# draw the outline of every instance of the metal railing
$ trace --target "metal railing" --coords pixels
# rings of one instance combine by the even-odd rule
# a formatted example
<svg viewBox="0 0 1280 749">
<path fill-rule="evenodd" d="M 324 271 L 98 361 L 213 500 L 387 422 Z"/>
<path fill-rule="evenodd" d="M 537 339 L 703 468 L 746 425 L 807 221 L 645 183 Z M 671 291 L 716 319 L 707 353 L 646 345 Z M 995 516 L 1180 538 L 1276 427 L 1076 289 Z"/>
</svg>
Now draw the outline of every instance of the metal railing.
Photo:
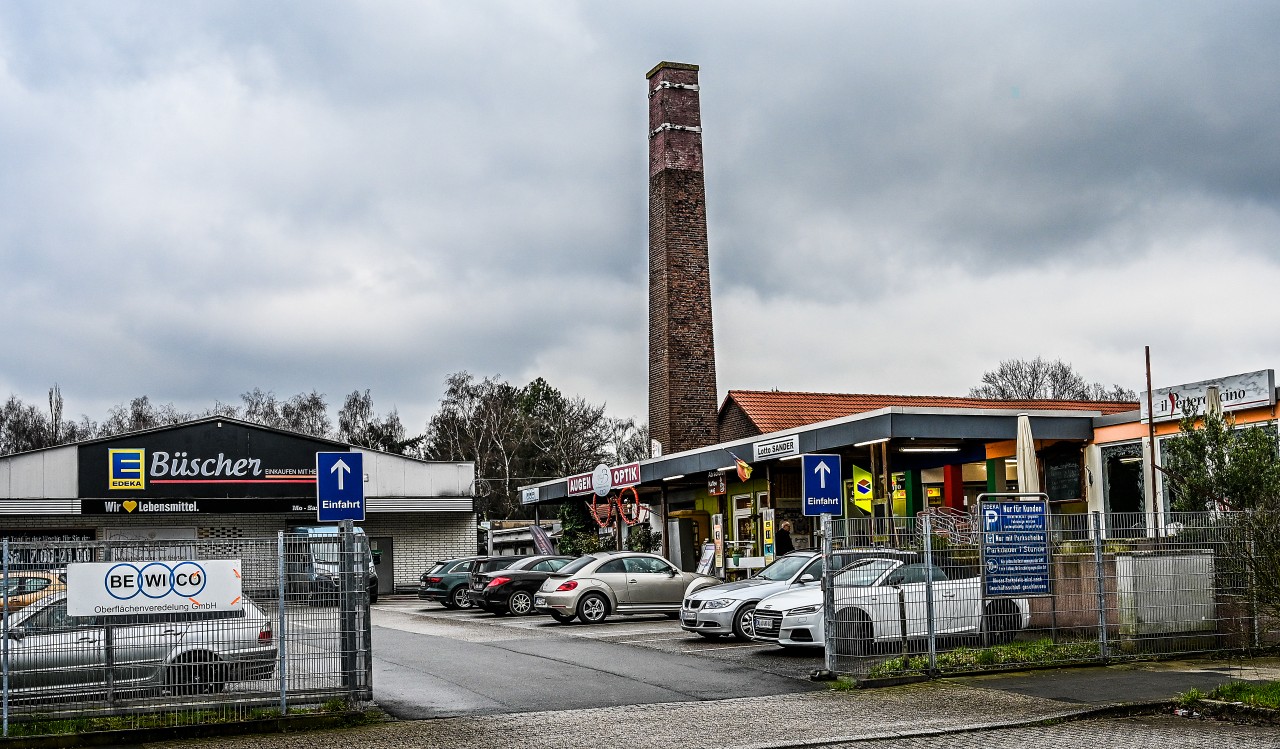
<svg viewBox="0 0 1280 749">
<path fill-rule="evenodd" d="M 121 729 L 239 720 L 285 714 L 293 708 L 338 700 L 354 708 L 372 699 L 372 677 L 368 596 L 370 553 L 367 537 L 347 527 L 324 535 L 279 533 L 275 538 L 162 541 L 79 541 L 54 544 L 3 540 L 0 555 L 0 694 L 3 736 L 58 732 L 54 721 L 112 717 L 112 726 Z M 128 613 L 118 613 L 124 607 L 100 606 L 86 615 L 83 603 L 68 598 L 81 588 L 67 589 L 68 565 L 110 562 L 122 567 L 171 574 L 176 567 L 199 560 L 232 560 L 242 598 L 217 611 L 158 603 L 158 594 L 140 588 Z M 173 577 L 160 582 L 174 586 Z"/>
<path fill-rule="evenodd" d="M 998 569 L 999 564 L 984 556 L 982 525 L 974 517 L 972 534 L 952 517 L 940 528 L 931 513 L 915 518 L 830 520 L 824 545 L 831 582 L 824 607 L 828 670 L 862 679 L 910 674 L 941 674 L 983 669 L 1148 658 L 1180 654 L 1249 650 L 1280 643 L 1280 626 L 1272 616 L 1280 605 L 1260 605 L 1258 573 L 1279 562 L 1259 555 L 1255 527 L 1243 513 L 1188 513 L 1166 516 L 1162 528 L 1148 528 L 1145 514 L 1048 514 L 1039 544 L 1047 546 L 1043 569 L 1048 578 L 1048 595 L 994 595 L 983 571 Z M 886 549 L 885 558 L 838 570 L 839 550 L 868 545 Z M 1024 533 L 1018 540 L 1037 541 Z"/>
</svg>

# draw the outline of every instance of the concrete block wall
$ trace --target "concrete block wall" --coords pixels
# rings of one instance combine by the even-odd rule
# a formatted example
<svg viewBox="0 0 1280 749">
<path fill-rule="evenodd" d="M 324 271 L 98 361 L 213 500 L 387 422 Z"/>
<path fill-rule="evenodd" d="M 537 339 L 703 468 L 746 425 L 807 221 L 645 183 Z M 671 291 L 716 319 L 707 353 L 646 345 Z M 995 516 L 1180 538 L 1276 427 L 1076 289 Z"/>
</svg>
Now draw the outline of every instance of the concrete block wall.
<svg viewBox="0 0 1280 749">
<path fill-rule="evenodd" d="M 314 524 L 314 517 L 294 514 L 239 514 L 203 515 L 143 515 L 93 516 L 7 515 L 0 518 L 0 535 L 19 535 L 42 532 L 77 531 L 91 533 L 99 540 L 108 538 L 111 528 L 126 528 L 133 531 L 149 528 L 195 528 L 197 538 L 203 540 L 268 539 L 291 526 Z M 371 513 L 362 525 L 369 536 L 393 538 L 395 561 L 394 578 L 397 589 L 415 587 L 429 563 L 436 560 L 476 554 L 477 544 L 476 514 L 468 512 L 444 512 L 440 513 Z"/>
</svg>

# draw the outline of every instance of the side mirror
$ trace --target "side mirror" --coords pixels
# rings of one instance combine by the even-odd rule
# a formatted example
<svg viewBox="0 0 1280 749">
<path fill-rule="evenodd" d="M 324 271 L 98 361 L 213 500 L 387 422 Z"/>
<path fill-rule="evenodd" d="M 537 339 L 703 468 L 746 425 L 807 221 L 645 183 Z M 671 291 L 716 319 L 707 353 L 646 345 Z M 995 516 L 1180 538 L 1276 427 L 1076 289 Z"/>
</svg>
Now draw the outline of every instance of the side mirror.
<svg viewBox="0 0 1280 749">
<path fill-rule="evenodd" d="M 18 641 L 24 639 L 27 633 L 25 627 L 22 625 L 15 625 L 17 626 L 10 627 L 8 631 L 8 637 L 13 640 Z"/>
<path fill-rule="evenodd" d="M 817 579 L 811 574 L 806 573 L 800 576 L 798 583 L 802 585 L 814 582 Z"/>
<path fill-rule="evenodd" d="M 373 564 L 376 566 L 382 564 L 382 554 L 381 550 L 372 550 L 372 554 Z"/>
<path fill-rule="evenodd" d="M 668 567 L 666 570 L 666 575 L 670 578 L 674 578 L 678 572 L 672 568 Z"/>
</svg>

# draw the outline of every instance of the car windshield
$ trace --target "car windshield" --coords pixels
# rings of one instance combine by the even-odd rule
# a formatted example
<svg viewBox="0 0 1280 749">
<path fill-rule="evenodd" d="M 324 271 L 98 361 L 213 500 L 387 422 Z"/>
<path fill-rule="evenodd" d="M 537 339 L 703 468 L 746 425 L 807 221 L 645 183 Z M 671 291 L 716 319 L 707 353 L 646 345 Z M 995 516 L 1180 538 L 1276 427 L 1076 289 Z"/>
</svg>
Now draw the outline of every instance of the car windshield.
<svg viewBox="0 0 1280 749">
<path fill-rule="evenodd" d="M 577 572 L 593 562 L 597 561 L 597 557 L 587 555 L 574 560 L 558 570 L 558 574 L 566 575 L 570 575 Z"/>
<path fill-rule="evenodd" d="M 787 581 L 812 560 L 812 556 L 792 556 L 788 555 L 777 559 L 758 573 L 755 578 L 773 581 Z"/>
<path fill-rule="evenodd" d="M 836 574 L 834 578 L 834 585 L 842 587 L 865 587 L 873 585 L 889 570 L 898 565 L 895 561 L 880 559 L 865 559 L 857 562 Z"/>
<path fill-rule="evenodd" d="M 338 542 L 312 542 L 310 548 L 313 559 L 317 562 L 327 564 L 338 564 L 341 559 L 341 551 Z"/>
</svg>

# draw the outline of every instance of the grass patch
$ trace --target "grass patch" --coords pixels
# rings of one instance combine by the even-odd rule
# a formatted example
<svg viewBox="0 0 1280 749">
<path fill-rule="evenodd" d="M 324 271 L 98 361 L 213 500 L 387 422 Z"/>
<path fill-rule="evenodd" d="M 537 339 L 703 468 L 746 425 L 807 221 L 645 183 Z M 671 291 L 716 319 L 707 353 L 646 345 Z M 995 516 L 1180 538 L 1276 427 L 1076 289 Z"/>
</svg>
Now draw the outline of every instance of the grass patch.
<svg viewBox="0 0 1280 749">
<path fill-rule="evenodd" d="M 1226 702 L 1239 702 L 1252 707 L 1280 710 L 1280 682 L 1275 681 L 1265 682 L 1255 682 L 1243 681 L 1219 685 L 1206 696 L 1210 699 L 1220 700 Z M 1201 693 L 1200 698 L 1206 697 Z"/>
<path fill-rule="evenodd" d="M 173 728 L 201 725 L 238 723 L 281 718 L 283 713 L 277 708 L 255 708 L 240 712 L 227 712 L 215 710 L 188 712 L 169 712 L 63 719 L 37 719 L 9 722 L 9 738 L 45 736 L 75 733 L 128 731 Z M 339 698 L 318 706 L 289 708 L 289 716 L 333 714 L 349 711 L 348 702 Z M 384 716 L 378 711 L 366 711 L 349 716 L 342 724 L 350 726 L 363 725 L 380 721 Z"/>
<path fill-rule="evenodd" d="M 941 671 L 952 672 L 966 672 L 1005 668 L 1012 666 L 1035 666 L 1094 660 L 1101 654 L 1097 641 L 1055 643 L 1048 638 L 1029 642 L 1017 642 L 985 648 L 962 647 L 938 653 L 936 659 L 937 668 Z M 928 669 L 928 655 L 908 655 L 893 658 L 872 668 L 868 674 L 868 678 L 883 678 L 926 673 Z"/>
</svg>

